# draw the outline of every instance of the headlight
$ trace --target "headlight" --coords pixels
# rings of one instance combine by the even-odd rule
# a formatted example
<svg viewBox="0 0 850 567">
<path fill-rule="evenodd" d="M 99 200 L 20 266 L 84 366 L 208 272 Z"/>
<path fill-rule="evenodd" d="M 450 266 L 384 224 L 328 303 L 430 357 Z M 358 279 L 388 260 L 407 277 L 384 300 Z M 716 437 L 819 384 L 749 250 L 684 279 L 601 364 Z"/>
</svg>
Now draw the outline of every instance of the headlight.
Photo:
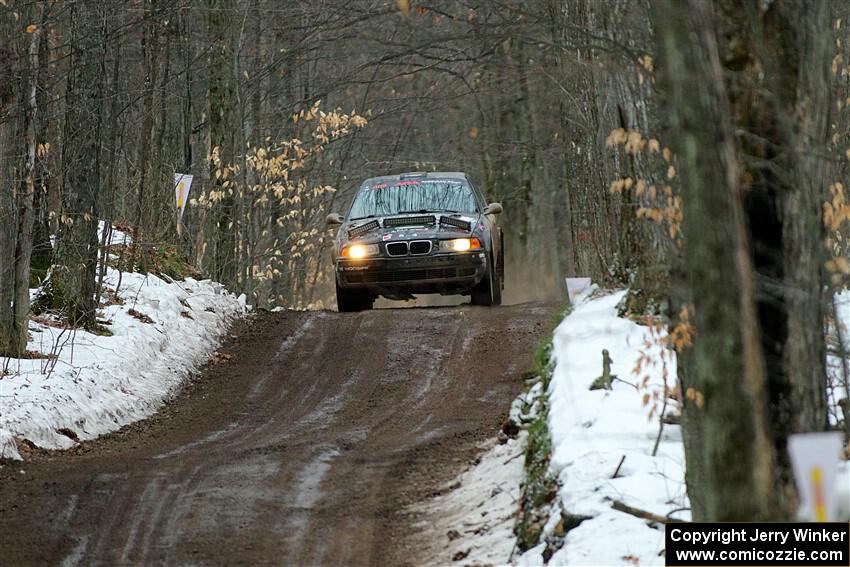
<svg viewBox="0 0 850 567">
<path fill-rule="evenodd" d="M 361 244 L 347 245 L 343 248 L 340 255 L 345 258 L 358 259 L 376 255 L 379 253 L 379 248 L 378 244 L 371 244 L 367 245 Z"/>
<path fill-rule="evenodd" d="M 463 252 L 471 250 L 477 250 L 482 248 L 481 241 L 477 238 L 461 238 L 457 239 L 440 241 L 440 252 Z"/>
</svg>

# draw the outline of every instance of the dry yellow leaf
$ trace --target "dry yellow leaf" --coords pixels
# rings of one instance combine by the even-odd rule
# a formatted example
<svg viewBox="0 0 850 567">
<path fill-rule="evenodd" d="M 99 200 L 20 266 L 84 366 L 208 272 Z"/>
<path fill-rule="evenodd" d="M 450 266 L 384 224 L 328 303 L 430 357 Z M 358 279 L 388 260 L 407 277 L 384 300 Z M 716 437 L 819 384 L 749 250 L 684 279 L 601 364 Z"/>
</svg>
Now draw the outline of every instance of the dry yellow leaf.
<svg viewBox="0 0 850 567">
<path fill-rule="evenodd" d="M 613 129 L 606 139 L 606 147 L 612 147 L 619 144 L 623 143 L 627 138 L 626 131 L 622 128 Z"/>
<path fill-rule="evenodd" d="M 624 148 L 627 152 L 632 154 L 636 154 L 642 150 L 645 144 L 645 143 L 639 131 L 629 131 L 626 137 L 626 140 Z"/>
</svg>

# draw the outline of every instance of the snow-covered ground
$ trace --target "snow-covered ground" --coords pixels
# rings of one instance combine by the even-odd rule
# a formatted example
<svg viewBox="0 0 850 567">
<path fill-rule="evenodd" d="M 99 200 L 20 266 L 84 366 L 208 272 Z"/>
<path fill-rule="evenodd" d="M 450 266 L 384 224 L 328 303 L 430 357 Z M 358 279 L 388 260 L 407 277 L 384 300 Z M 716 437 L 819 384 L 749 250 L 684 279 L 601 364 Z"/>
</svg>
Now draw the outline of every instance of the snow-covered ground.
<svg viewBox="0 0 850 567">
<path fill-rule="evenodd" d="M 238 298 L 226 292 L 219 283 L 189 279 L 178 282 L 168 282 L 153 275 L 124 272 L 119 293 L 122 304 L 105 305 L 99 310 L 98 317 L 113 336 L 96 335 L 83 331 L 65 330 L 47 320 L 31 322 L 28 349 L 44 354 L 57 354 L 56 359 L 9 359 L 0 357 L 0 457 L 21 459 L 14 438 L 26 439 L 40 447 L 51 449 L 71 448 L 75 443 L 68 432 L 82 440 L 91 439 L 153 414 L 183 383 L 191 371 L 203 364 L 214 351 L 233 318 L 245 311 L 244 296 Z M 116 289 L 119 271 L 107 269 L 105 287 Z M 119 232 L 112 240 L 126 241 L 127 237 Z"/>
<path fill-rule="evenodd" d="M 602 374 L 602 350 L 607 348 L 613 361 L 611 371 L 622 380 L 634 384 L 641 379 L 631 375 L 645 342 L 648 328 L 617 317 L 616 307 L 625 292 L 619 292 L 596 299 L 577 300 L 577 306 L 555 330 L 553 344 L 554 372 L 548 393 L 550 406 L 548 421 L 553 447 L 550 467 L 561 482 L 557 500 L 566 513 L 590 517 L 566 534 L 563 547 L 551 557 L 548 565 L 663 565 L 664 530 L 650 527 L 646 521 L 612 508 L 612 500 L 662 516 L 688 506 L 684 485 L 684 455 L 679 426 L 666 424 L 656 457 L 651 455 L 659 427 L 657 418 L 648 419 L 649 407 L 641 404 L 644 393 L 663 389 L 661 364 L 647 368 L 641 375 L 649 374 L 649 390 L 614 380 L 613 390 L 589 390 L 590 385 Z M 544 544 L 524 553 L 516 562 L 525 565 L 541 565 Z M 668 361 L 668 384 L 672 387 L 676 380 L 675 357 Z M 553 514 L 545 531 L 551 533 L 560 518 L 560 514 Z M 646 354 L 656 359 L 661 347 L 652 347 Z M 689 519 L 688 513 L 679 511 L 672 514 L 676 518 Z M 614 474 L 622 459 L 622 463 L 615 479 Z"/>
<path fill-rule="evenodd" d="M 846 390 L 845 372 L 850 373 L 850 361 L 842 362 L 839 356 L 828 354 L 827 359 L 828 385 L 828 398 L 830 405 L 830 420 L 834 425 L 843 413 L 838 403 L 842 398 L 850 399 L 850 392 Z M 844 461 L 841 466 L 838 478 L 838 491 L 836 495 L 838 503 L 838 519 L 842 521 L 850 517 L 850 461 Z M 844 352 L 850 352 L 850 313 L 850 291 L 846 289 L 835 295 L 834 301 L 836 312 L 837 323 L 842 326 L 842 336 L 844 340 Z M 837 332 L 835 337 L 837 341 Z"/>
<path fill-rule="evenodd" d="M 524 461 L 528 432 L 522 428 L 515 438 L 492 439 L 483 447 L 484 451 L 475 465 L 450 482 L 442 494 L 416 509 L 425 517 L 415 528 L 423 533 L 419 558 L 424 564 L 469 566 L 490 565 L 508 565 L 517 548 L 514 530 L 524 474 Z M 510 412 L 510 420 L 515 424 L 529 423 L 539 415 L 542 386 L 539 381 L 514 400 Z"/>
<path fill-rule="evenodd" d="M 133 241 L 132 237 L 124 231 L 113 225 L 106 243 L 107 246 L 114 245 L 120 245 L 131 244 Z M 107 226 L 106 221 L 100 220 L 98 224 L 98 241 L 102 241 L 103 237 L 103 232 Z"/>
<path fill-rule="evenodd" d="M 664 527 L 612 508 L 613 501 L 657 515 L 690 520 L 684 482 L 685 463 L 680 426 L 665 425 L 656 456 L 651 454 L 659 429 L 658 416 L 648 419 L 649 407 L 643 405 L 643 394 L 663 391 L 663 367 L 660 361 L 659 335 L 651 339 L 648 328 L 617 316 L 617 306 L 625 291 L 590 300 L 589 291 L 575 301 L 576 307 L 555 330 L 553 340 L 554 371 L 548 393 L 550 409 L 548 423 L 553 445 L 550 469 L 558 477 L 560 488 L 553 512 L 559 508 L 570 514 L 589 517 L 567 533 L 563 545 L 549 560 L 548 565 L 664 565 Z M 612 390 L 589 390 L 590 386 L 602 372 L 602 349 L 607 349 L 613 360 L 611 370 L 620 380 L 614 380 Z M 830 396 L 835 416 L 838 399 L 846 396 L 838 358 L 830 355 L 829 366 L 833 386 Z M 836 296 L 839 322 L 850 331 L 850 290 Z M 514 559 L 517 565 L 542 565 L 544 543 Z M 676 385 L 676 354 L 667 351 L 667 385 Z M 641 354 L 656 362 L 644 366 L 638 377 L 632 373 Z M 550 535 L 561 516 L 554 512 L 544 531 Z M 843 462 L 842 485 L 850 486 L 850 466 Z M 667 414 L 679 411 L 672 402 L 667 409 Z M 639 383 L 647 373 L 649 377 L 646 387 Z"/>
<path fill-rule="evenodd" d="M 828 397 L 830 408 L 829 416 L 831 424 L 837 424 L 842 414 L 838 401 L 849 396 L 844 387 L 844 372 L 850 372 L 850 361 L 842 367 L 841 357 L 834 355 L 834 350 L 830 349 L 832 351 L 827 355 L 828 389 Z M 841 335 L 846 343 L 850 343 L 850 290 L 845 290 L 835 295 L 834 302 L 837 322 L 841 327 Z M 838 334 L 835 329 L 831 329 L 832 333 L 830 339 L 836 351 L 838 348 Z M 850 352 L 850 344 L 844 344 L 845 351 Z"/>
<path fill-rule="evenodd" d="M 425 564 L 444 565 L 507 565 L 516 545 L 513 531 L 523 472 L 525 439 L 527 435 L 523 430 L 516 439 L 508 439 L 502 444 L 492 444 L 482 455 L 479 462 L 456 479 L 449 490 L 420 508 L 426 519 L 414 528 L 427 534 L 420 557 Z"/>
</svg>

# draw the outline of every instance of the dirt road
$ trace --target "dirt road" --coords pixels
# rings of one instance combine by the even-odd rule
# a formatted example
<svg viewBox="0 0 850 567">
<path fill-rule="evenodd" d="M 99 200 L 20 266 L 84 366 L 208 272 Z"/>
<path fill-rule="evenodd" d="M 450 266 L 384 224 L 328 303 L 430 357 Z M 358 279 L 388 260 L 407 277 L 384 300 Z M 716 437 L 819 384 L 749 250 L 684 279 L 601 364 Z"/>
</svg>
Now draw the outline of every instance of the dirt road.
<svg viewBox="0 0 850 567">
<path fill-rule="evenodd" d="M 377 310 L 363 313 L 297 312 L 258 315 L 236 326 L 220 355 L 191 386 L 154 417 L 63 454 L 35 453 L 29 461 L 0 468 L 0 561 L 1 565 L 417 565 L 416 551 L 404 544 L 413 520 L 406 506 L 429 498 L 475 456 L 477 443 L 495 435 L 528 367 L 533 344 L 545 332 L 552 305 L 526 304 L 500 308 L 458 307 Z"/>
</svg>

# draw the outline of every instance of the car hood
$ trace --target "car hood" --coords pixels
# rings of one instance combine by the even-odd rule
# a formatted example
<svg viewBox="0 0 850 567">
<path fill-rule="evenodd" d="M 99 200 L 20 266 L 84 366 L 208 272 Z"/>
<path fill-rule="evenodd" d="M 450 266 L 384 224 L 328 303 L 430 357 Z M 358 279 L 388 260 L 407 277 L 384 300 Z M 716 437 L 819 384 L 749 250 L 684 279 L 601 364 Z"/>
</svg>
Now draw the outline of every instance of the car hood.
<svg viewBox="0 0 850 567">
<path fill-rule="evenodd" d="M 366 244 L 383 241 L 425 239 L 440 239 L 469 236 L 479 231 L 480 215 L 474 213 L 470 214 L 454 214 L 426 213 L 409 215 L 396 215 L 371 219 L 365 219 L 344 223 L 339 233 L 341 242 L 354 241 L 361 242 Z M 427 216 L 428 222 L 423 221 Z"/>
</svg>

